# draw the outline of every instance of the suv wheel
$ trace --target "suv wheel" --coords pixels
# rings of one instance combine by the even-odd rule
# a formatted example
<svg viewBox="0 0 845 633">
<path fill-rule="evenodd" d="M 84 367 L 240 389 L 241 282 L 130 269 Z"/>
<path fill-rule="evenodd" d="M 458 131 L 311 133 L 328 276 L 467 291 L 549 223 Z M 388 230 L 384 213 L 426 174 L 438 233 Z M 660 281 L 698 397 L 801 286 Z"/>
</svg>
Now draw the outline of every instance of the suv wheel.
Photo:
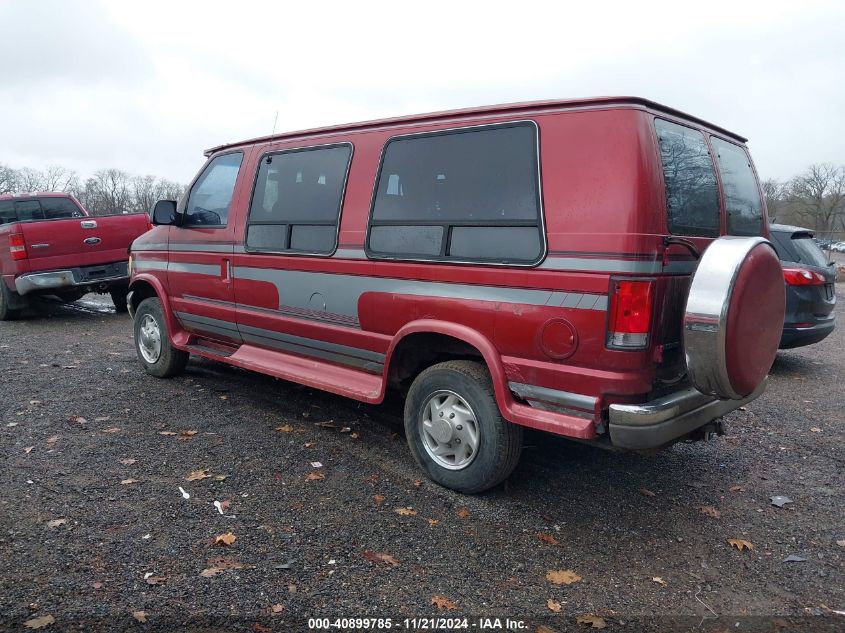
<svg viewBox="0 0 845 633">
<path fill-rule="evenodd" d="M 160 301 L 156 298 L 148 298 L 140 303 L 136 312 L 134 322 L 134 338 L 136 350 L 139 358 L 146 371 L 151 375 L 162 378 L 172 377 L 182 372 L 186 365 L 189 357 L 188 353 L 173 347 L 170 342 Z"/>
<path fill-rule="evenodd" d="M 435 365 L 425 370 L 414 380 L 406 399 L 404 417 L 407 440 L 414 457 L 432 480 L 448 488 L 470 494 L 484 491 L 500 483 L 510 475 L 519 460 L 522 446 L 522 428 L 506 421 L 501 415 L 497 406 L 489 373 L 483 365 L 469 361 L 450 361 Z"/>
</svg>

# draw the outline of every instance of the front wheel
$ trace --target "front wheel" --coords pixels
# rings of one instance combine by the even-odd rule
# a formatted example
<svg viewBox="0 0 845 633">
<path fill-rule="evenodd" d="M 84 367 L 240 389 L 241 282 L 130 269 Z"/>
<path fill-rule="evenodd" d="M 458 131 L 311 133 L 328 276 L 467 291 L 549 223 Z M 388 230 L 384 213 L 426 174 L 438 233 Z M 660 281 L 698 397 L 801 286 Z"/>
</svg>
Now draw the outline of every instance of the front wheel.
<svg viewBox="0 0 845 633">
<path fill-rule="evenodd" d="M 20 314 L 20 310 L 17 306 L 22 302 L 21 297 L 8 288 L 3 280 L 0 278 L 0 321 L 4 321 L 16 319 Z"/>
<path fill-rule="evenodd" d="M 470 494 L 481 492 L 498 484 L 508 477 L 518 463 L 522 446 L 522 428 L 510 423 L 503 418 L 497 406 L 489 373 L 483 365 L 469 361 L 449 361 L 432 366 L 421 373 L 414 381 L 407 396 L 404 415 L 407 440 L 414 457 L 432 480 L 448 488 Z"/>
<path fill-rule="evenodd" d="M 134 338 L 137 355 L 148 374 L 162 378 L 168 378 L 179 374 L 184 370 L 189 357 L 188 353 L 173 347 L 170 342 L 160 301 L 155 297 L 145 299 L 141 302 L 135 314 L 134 325 Z"/>
</svg>

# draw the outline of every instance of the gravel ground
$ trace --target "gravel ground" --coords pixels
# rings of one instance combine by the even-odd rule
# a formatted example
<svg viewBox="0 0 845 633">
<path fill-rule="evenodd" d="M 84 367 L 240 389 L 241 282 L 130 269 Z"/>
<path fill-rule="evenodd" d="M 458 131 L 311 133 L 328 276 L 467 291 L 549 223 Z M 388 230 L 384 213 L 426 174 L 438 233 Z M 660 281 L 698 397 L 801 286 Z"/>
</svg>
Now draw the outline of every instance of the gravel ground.
<svg viewBox="0 0 845 633">
<path fill-rule="evenodd" d="M 129 317 L 115 314 L 103 300 L 91 296 L 72 306 L 50 306 L 20 321 L 0 323 L 0 443 L 5 457 L 0 472 L 0 627 L 15 630 L 54 619 L 44 630 L 241 630 L 258 632 L 308 630 L 308 617 L 390 617 L 394 628 L 415 628 L 404 618 L 467 616 L 469 628 L 483 629 L 483 616 L 523 621 L 513 630 L 566 631 L 604 624 L 609 631 L 833 631 L 845 628 L 845 526 L 842 443 L 845 438 L 845 332 L 842 327 L 822 344 L 779 354 L 765 396 L 727 417 L 729 436 L 648 456 L 616 454 L 538 434 L 529 434 L 521 465 L 506 484 L 482 496 L 464 497 L 421 479 L 405 444 L 399 401 L 375 408 L 205 360 L 192 360 L 185 375 L 165 382 L 145 375 L 135 357 Z M 754 548 L 738 552 L 727 539 L 746 539 Z M 787 495 L 793 502 L 778 508 L 769 499 Z M 231 545 L 213 543 L 227 532 L 237 537 Z M 845 299 L 839 287 L 839 322 Z M 213 501 L 225 502 L 223 515 Z"/>
</svg>

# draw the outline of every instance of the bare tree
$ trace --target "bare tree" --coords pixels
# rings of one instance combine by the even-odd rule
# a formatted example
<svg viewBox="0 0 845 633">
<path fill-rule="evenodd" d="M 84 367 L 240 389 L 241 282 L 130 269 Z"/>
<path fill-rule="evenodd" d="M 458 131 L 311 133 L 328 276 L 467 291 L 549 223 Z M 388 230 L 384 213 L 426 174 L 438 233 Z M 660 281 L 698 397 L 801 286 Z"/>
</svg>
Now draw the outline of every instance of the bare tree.
<svg viewBox="0 0 845 633">
<path fill-rule="evenodd" d="M 13 193 L 18 190 L 18 175 L 17 170 L 14 169 L 5 165 L 0 164 L 0 194 Z"/>
<path fill-rule="evenodd" d="M 67 169 L 58 165 L 49 165 L 42 173 L 42 182 L 44 191 L 69 192 L 78 181 L 78 177 L 75 171 Z"/>
<path fill-rule="evenodd" d="M 828 235 L 845 222 L 845 168 L 828 163 L 811 165 L 804 173 L 794 178 L 790 185 L 789 205 L 796 216 L 820 234 Z"/>
<path fill-rule="evenodd" d="M 84 189 L 81 193 L 81 200 L 92 215 L 104 215 L 124 213 L 131 210 L 132 204 L 129 177 L 127 173 L 117 169 L 105 169 L 95 172 L 93 176 L 86 181 Z"/>
<path fill-rule="evenodd" d="M 17 192 L 23 193 L 43 191 L 45 187 L 45 179 L 42 171 L 25 167 L 17 171 L 18 178 L 17 185 Z"/>
<path fill-rule="evenodd" d="M 788 192 L 788 188 L 787 184 L 774 178 L 764 179 L 761 185 L 767 208 L 769 220 L 772 222 L 777 222 L 784 209 L 786 202 Z"/>
</svg>

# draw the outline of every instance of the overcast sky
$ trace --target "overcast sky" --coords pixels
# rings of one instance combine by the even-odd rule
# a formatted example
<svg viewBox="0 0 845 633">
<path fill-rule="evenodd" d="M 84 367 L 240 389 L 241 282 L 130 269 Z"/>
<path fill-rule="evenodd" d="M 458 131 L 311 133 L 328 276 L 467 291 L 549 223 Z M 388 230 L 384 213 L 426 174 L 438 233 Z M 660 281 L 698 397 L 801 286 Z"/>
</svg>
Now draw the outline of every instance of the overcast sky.
<svg viewBox="0 0 845 633">
<path fill-rule="evenodd" d="M 264 2 L 125 2 L 0 0 L 0 69 L 0 162 L 15 167 L 60 164 L 86 175 L 106 166 L 188 182 L 203 161 L 202 150 L 218 144 L 270 133 L 278 110 L 278 131 L 451 108 L 528 100 L 606 95 L 642 95 L 693 114 L 746 136 L 762 177 L 788 178 L 814 162 L 845 163 L 845 2 L 725 2 L 689 3 L 595 2 L 586 3 L 480 2 Z"/>
</svg>

